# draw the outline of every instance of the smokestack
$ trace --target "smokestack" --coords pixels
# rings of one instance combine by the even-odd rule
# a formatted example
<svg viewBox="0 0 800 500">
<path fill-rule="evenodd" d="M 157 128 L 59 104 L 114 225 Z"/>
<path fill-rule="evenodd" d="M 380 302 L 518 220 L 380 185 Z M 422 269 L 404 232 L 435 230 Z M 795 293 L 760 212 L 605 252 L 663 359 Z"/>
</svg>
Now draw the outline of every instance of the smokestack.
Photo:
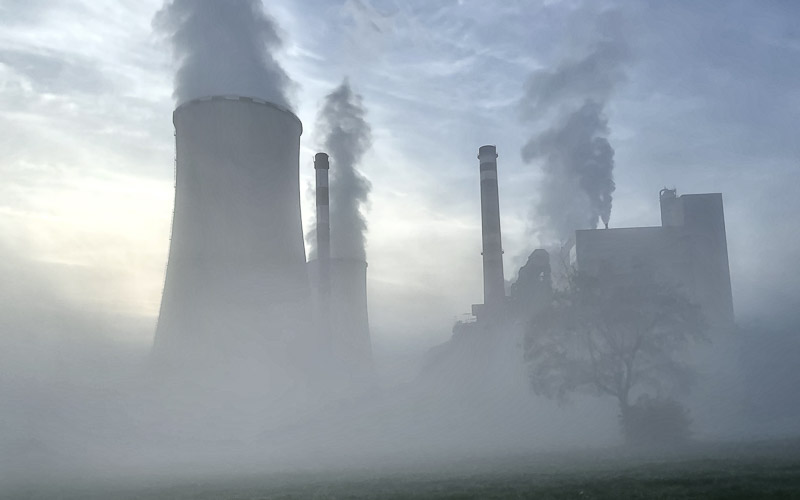
<svg viewBox="0 0 800 500">
<path fill-rule="evenodd" d="M 302 124 L 294 114 L 272 103 L 252 98 L 217 96 L 190 101 L 178 107 L 173 114 L 176 136 L 176 191 L 170 250 L 160 314 L 155 338 L 154 355 L 171 361 L 188 355 L 190 364 L 203 366 L 206 361 L 239 364 L 248 361 L 279 376 L 299 361 L 292 358 L 294 343 L 303 339 L 302 334 L 310 330 L 308 315 L 309 295 L 301 221 L 299 187 L 299 149 Z"/>
<path fill-rule="evenodd" d="M 329 158 L 327 154 L 320 152 L 315 155 L 314 166 L 316 173 L 316 240 L 318 271 L 319 306 L 321 312 L 323 329 L 327 330 L 329 326 L 329 317 L 331 282 L 330 259 L 330 222 L 329 199 Z"/>
<path fill-rule="evenodd" d="M 483 264 L 484 278 L 484 304 L 489 309 L 496 309 L 505 301 L 505 285 L 502 255 L 501 233 L 499 209 L 499 200 L 497 178 L 497 160 L 496 146 L 486 145 L 479 148 L 481 200 Z"/>
</svg>

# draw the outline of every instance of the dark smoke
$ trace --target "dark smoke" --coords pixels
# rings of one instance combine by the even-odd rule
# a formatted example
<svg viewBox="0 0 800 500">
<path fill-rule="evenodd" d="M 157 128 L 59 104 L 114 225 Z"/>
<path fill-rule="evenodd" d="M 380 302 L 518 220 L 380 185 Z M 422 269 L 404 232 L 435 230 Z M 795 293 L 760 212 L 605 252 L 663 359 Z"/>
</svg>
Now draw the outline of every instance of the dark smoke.
<svg viewBox="0 0 800 500">
<path fill-rule="evenodd" d="M 563 117 L 565 121 L 531 139 L 524 147 L 522 153 L 526 161 L 539 158 L 544 159 L 543 171 L 546 177 L 542 185 L 542 195 L 537 206 L 538 213 L 548 219 L 548 226 L 560 236 L 568 235 L 574 229 L 596 228 L 599 219 L 608 224 L 612 205 L 612 194 L 615 188 L 613 177 L 614 151 L 606 138 L 609 131 L 606 118 L 603 114 L 602 105 L 592 100 L 586 100 L 580 108 Z"/>
<path fill-rule="evenodd" d="M 178 104 L 197 98 L 215 95 L 234 95 L 260 98 L 287 108 L 291 108 L 286 91 L 292 82 L 273 56 L 282 43 L 275 23 L 264 11 L 260 0 L 168 0 L 154 18 L 154 28 L 169 39 L 173 50 L 173 56 L 178 67 L 175 78 L 174 96 Z"/>
<path fill-rule="evenodd" d="M 522 158 L 527 162 L 542 160 L 543 179 L 534 213 L 545 222 L 541 232 L 544 245 L 566 241 L 575 229 L 596 228 L 600 220 L 607 226 L 610 218 L 615 185 L 613 176 L 614 151 L 608 140 L 609 128 L 605 108 L 614 89 L 624 78 L 623 64 L 628 56 L 626 46 L 612 29 L 613 36 L 603 36 L 583 50 L 581 56 L 567 58 L 554 68 L 534 72 L 526 85 L 523 103 L 525 118 L 537 124 L 546 123 L 545 127 L 538 130 L 522 149 Z"/>
<path fill-rule="evenodd" d="M 341 85 L 325 98 L 324 105 L 318 116 L 318 128 L 324 140 L 324 148 L 331 158 L 330 202 L 331 250 L 333 257 L 366 260 L 365 244 L 366 222 L 361 208 L 368 200 L 371 184 L 356 168 L 371 143 L 371 129 L 365 118 L 366 112 L 362 97 L 352 91 L 346 78 Z"/>
</svg>

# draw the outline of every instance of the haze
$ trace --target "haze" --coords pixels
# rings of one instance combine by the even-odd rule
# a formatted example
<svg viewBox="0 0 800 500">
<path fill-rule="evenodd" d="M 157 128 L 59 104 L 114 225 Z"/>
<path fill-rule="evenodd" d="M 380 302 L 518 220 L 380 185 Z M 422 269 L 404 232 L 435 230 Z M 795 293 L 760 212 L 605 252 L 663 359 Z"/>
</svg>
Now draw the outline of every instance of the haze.
<svg viewBox="0 0 800 500">
<path fill-rule="evenodd" d="M 159 0 L 113 2 L 0 0 L 0 400 L 0 421 L 1 469 L 35 483 L 36 473 L 169 474 L 277 471 L 442 460 L 615 446 L 621 438 L 614 401 L 579 393 L 567 406 L 535 389 L 522 348 L 534 327 L 492 325 L 502 340 L 459 344 L 458 325 L 473 324 L 472 305 L 485 303 L 481 193 L 484 167 L 477 148 L 496 145 L 503 268 L 508 296 L 534 248 L 550 251 L 556 289 L 564 284 L 558 255 L 577 230 L 661 226 L 659 190 L 676 187 L 678 194 L 722 193 L 734 322 L 687 353 L 700 378 L 679 400 L 691 414 L 693 439 L 705 442 L 797 437 L 800 433 L 798 306 L 800 247 L 797 225 L 800 146 L 795 133 L 800 101 L 800 6 L 781 1 L 708 3 L 684 2 L 478 1 L 416 2 L 381 0 L 231 2 Z M 171 306 L 191 294 L 195 270 L 171 285 L 167 270 L 183 205 L 176 202 L 174 109 L 210 96 L 240 96 L 274 104 L 300 119 L 299 182 L 289 192 L 273 183 L 236 196 L 210 195 L 209 213 L 272 213 L 273 200 L 282 195 L 303 222 L 273 233 L 251 236 L 247 215 L 203 245 L 210 254 L 294 240 L 293 256 L 318 260 L 315 153 L 330 153 L 330 250 L 332 259 L 366 261 L 370 355 L 358 375 L 337 373 L 331 358 L 351 356 L 320 341 L 320 300 L 302 268 L 276 294 L 295 286 L 309 307 L 283 305 L 254 321 L 239 312 L 237 299 L 220 285 L 219 296 L 230 302 L 228 343 L 238 353 L 219 365 L 199 361 L 228 353 L 212 332 L 203 343 L 204 356 L 172 362 L 181 374 L 165 369 L 151 353 L 157 329 L 184 328 L 194 307 L 192 332 L 210 326 L 220 299 Z M 301 333 L 302 340 L 266 363 L 235 336 L 251 329 L 256 337 L 264 326 Z M 243 269 L 242 277 L 261 273 L 258 262 Z"/>
</svg>

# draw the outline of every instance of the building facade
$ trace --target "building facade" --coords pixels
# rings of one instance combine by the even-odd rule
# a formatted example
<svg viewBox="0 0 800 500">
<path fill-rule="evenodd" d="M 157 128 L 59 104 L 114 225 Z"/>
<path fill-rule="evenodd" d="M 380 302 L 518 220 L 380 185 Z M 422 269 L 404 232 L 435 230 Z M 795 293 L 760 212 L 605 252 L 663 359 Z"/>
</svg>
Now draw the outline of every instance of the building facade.
<svg viewBox="0 0 800 500">
<path fill-rule="evenodd" d="M 662 226 L 584 230 L 575 231 L 574 263 L 579 271 L 587 274 L 624 277 L 651 275 L 657 281 L 672 285 L 701 307 L 711 326 L 723 327 L 733 323 L 734 315 L 722 197 L 721 193 L 677 195 L 676 190 L 663 189 L 660 194 Z"/>
</svg>

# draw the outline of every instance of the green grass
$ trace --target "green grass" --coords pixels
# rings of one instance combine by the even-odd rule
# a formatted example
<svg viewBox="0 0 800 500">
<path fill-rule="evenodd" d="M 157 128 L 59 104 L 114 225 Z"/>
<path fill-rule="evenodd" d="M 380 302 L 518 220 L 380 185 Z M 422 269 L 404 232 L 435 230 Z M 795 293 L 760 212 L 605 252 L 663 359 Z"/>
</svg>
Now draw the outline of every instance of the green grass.
<svg viewBox="0 0 800 500">
<path fill-rule="evenodd" d="M 800 499 L 800 448 L 796 443 L 763 443 L 740 446 L 697 447 L 682 454 L 633 454 L 617 450 L 459 461 L 435 466 L 407 466 L 403 468 L 376 470 L 365 469 L 336 472 L 269 474 L 211 479 L 206 477 L 187 480 L 147 480 L 56 485 L 32 485 L 6 492 L 6 498 L 121 499 L 348 499 L 373 498 L 390 499 L 429 498 L 433 499 L 510 498 L 564 499 L 666 499 L 677 498 L 700 499 Z"/>
</svg>

